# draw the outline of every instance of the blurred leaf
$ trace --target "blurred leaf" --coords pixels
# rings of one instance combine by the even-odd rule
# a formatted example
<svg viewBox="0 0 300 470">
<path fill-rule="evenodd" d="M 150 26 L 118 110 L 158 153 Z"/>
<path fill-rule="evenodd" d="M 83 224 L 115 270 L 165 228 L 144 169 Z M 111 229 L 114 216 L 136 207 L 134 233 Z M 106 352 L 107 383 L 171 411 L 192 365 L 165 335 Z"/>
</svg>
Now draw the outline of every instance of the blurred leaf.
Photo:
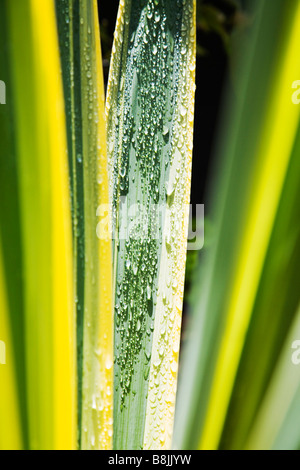
<svg viewBox="0 0 300 470">
<path fill-rule="evenodd" d="M 223 432 L 223 439 L 222 446 L 227 447 L 242 448 L 252 423 L 255 417 L 275 368 L 287 334 L 292 322 L 299 303 L 300 281 L 298 273 L 300 254 L 300 221 L 299 217 L 300 179 L 300 161 L 299 157 L 300 143 L 300 129 L 298 129 L 293 150 L 291 154 L 289 166 L 282 191 L 274 224 L 253 308 L 252 315 L 236 380 L 231 399 L 227 422 Z"/>
<path fill-rule="evenodd" d="M 292 362 L 292 351 L 291 346 L 296 339 L 300 338 L 300 311 L 298 308 L 298 312 L 288 334 L 284 345 L 280 353 L 272 379 L 262 402 L 246 445 L 247 448 L 254 449 L 299 450 L 300 442 L 300 431 L 299 427 L 300 413 L 300 367 Z"/>
<path fill-rule="evenodd" d="M 220 140 L 217 178 L 213 181 L 212 206 L 212 219 L 216 229 L 214 244 L 203 260 L 195 279 L 194 290 L 194 317 L 183 363 L 176 423 L 175 444 L 176 448 L 218 448 L 243 349 L 248 354 L 246 339 L 254 309 L 260 293 L 259 288 L 264 268 L 269 261 L 268 252 L 276 227 L 276 218 L 282 200 L 289 197 L 294 208 L 298 179 L 294 180 L 293 193 L 284 194 L 299 120 L 299 109 L 291 102 L 291 84 L 300 71 L 300 61 L 296 60 L 300 27 L 299 6 L 294 4 L 287 6 L 286 2 L 257 2 L 255 21 L 248 45 L 244 46 L 244 59 L 240 72 L 240 84 L 238 92 L 238 100 L 233 109 L 227 104 L 225 122 L 228 121 L 228 109 L 232 114 Z M 254 360 L 257 368 L 262 367 L 261 371 L 247 377 L 254 382 L 258 374 L 264 375 L 266 371 L 257 351 L 254 358 L 249 350 L 249 361 Z M 269 342 L 264 360 L 271 360 L 275 344 L 280 345 L 276 336 L 279 331 L 275 328 L 271 334 L 275 335 Z M 274 322 L 270 299 L 264 307 L 270 323 Z M 239 413 L 240 422 L 248 412 L 244 397 Z M 291 307 L 293 312 L 294 299 L 299 291 L 294 280 L 290 290 L 294 295 Z M 280 275 L 285 274 L 286 258 L 281 258 Z M 299 248 L 295 239 L 297 222 L 294 218 L 292 241 Z M 270 289 L 275 297 L 278 288 L 273 278 Z M 247 389 L 242 391 L 251 401 L 251 394 Z M 239 423 L 235 423 L 235 435 L 239 434 Z M 283 327 L 281 342 L 285 339 L 285 331 Z M 229 440 L 231 428 L 225 434 Z M 256 336 L 256 345 L 262 340 Z"/>
</svg>

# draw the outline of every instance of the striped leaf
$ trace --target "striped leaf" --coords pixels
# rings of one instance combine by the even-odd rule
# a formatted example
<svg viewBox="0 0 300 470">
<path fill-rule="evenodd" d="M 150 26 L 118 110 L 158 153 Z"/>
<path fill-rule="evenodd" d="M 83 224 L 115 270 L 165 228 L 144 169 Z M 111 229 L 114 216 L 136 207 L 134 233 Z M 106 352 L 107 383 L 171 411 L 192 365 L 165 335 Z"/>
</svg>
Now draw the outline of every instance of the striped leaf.
<svg viewBox="0 0 300 470">
<path fill-rule="evenodd" d="M 245 440 L 252 427 L 256 422 L 256 415 L 275 371 L 280 354 L 284 355 L 285 367 L 296 379 L 297 373 L 295 366 L 291 367 L 291 344 L 298 336 L 294 336 L 281 354 L 294 318 L 300 299 L 300 281 L 297 276 L 300 254 L 300 227 L 298 202 L 300 195 L 300 161 L 299 157 L 300 143 L 300 126 L 298 129 L 278 207 L 255 300 L 250 323 L 232 397 L 221 445 L 227 448 L 233 446 L 238 449 L 245 445 Z M 283 383 L 286 390 L 289 389 L 290 380 L 285 379 Z M 242 394 L 242 390 L 247 390 L 247 395 Z"/>
<path fill-rule="evenodd" d="M 176 388 L 184 279 L 190 186 L 195 77 L 195 1 L 121 0 L 115 34 L 106 105 L 107 121 L 107 137 L 110 171 L 110 189 L 113 211 L 114 247 L 115 349 L 114 449 L 162 449 L 171 447 Z"/>
<path fill-rule="evenodd" d="M 54 4 L 52 0 L 1 1 L 1 46 L 5 52 L 1 54 L 1 64 L 5 66 L 8 92 L 6 108 L 1 109 L 1 119 L 5 127 L 5 147 L 1 149 L 1 179 L 6 182 L 1 188 L 1 201 L 7 200 L 7 206 L 1 209 L 1 236 L 8 317 L 4 318 L 5 325 L 10 325 L 12 344 L 8 343 L 8 351 L 7 363 L 9 371 L 15 358 L 16 365 L 18 401 L 21 405 L 23 441 L 24 445 L 33 449 L 75 448 L 76 412 L 75 375 L 75 323 L 73 301 L 71 220 L 70 213 L 64 106 L 60 70 Z M 12 417 L 16 416 L 19 407 L 12 397 L 7 406 L 13 408 Z M 21 430 L 12 430 L 16 432 L 14 446 L 19 447 L 18 441 Z M 5 308 L 0 315 L 6 315 Z"/>
<path fill-rule="evenodd" d="M 243 448 L 261 402 L 272 375 L 299 303 L 299 282 L 296 274 L 299 257 L 299 219 L 297 206 L 299 195 L 299 144 L 297 135 L 300 109 L 292 103 L 292 84 L 300 72 L 300 61 L 297 52 L 299 43 L 300 11 L 298 4 L 279 0 L 271 5 L 268 1 L 255 3 L 255 22 L 248 45 L 244 46 L 242 71 L 236 106 L 225 108 L 231 111 L 229 125 L 224 128 L 219 149 L 218 176 L 213 183 L 214 198 L 211 211 L 215 232 L 215 238 L 212 247 L 201 260 L 194 287 L 194 318 L 183 365 L 179 397 L 175 444 L 181 448 Z"/>
<path fill-rule="evenodd" d="M 97 5 L 96 0 L 57 0 L 56 4 L 67 118 L 69 161 L 71 181 L 73 221 L 74 259 L 77 318 L 77 353 L 78 375 L 78 425 L 79 446 L 84 449 L 111 449 L 112 432 L 113 340 L 112 291 L 112 266 L 111 243 L 109 234 L 103 235 L 98 226 L 101 222 L 101 208 L 108 208 L 108 180 L 106 150 L 106 132 L 104 118 L 104 92 Z"/>
<path fill-rule="evenodd" d="M 25 348 L 23 336 L 24 328 L 22 267 L 22 255 L 20 225 L 20 202 L 17 175 L 17 154 L 15 146 L 15 134 L 12 79 L 10 51 L 11 46 L 8 21 L 7 2 L 1 2 L 0 9 L 0 73 L 1 79 L 5 85 L 5 105 L 0 104 L 0 123 L 1 135 L 0 158 L 0 235 L 1 239 L 0 282 L 0 340 L 5 343 L 6 355 L 6 365 L 0 365 L 0 384 L 7 384 L 7 389 L 0 385 L 0 404 L 1 408 L 0 433 L 0 448 L 20 448 L 23 444 L 22 428 L 26 428 L 26 398 L 25 375 Z M 24 436 L 24 446 L 27 438 Z"/>
</svg>

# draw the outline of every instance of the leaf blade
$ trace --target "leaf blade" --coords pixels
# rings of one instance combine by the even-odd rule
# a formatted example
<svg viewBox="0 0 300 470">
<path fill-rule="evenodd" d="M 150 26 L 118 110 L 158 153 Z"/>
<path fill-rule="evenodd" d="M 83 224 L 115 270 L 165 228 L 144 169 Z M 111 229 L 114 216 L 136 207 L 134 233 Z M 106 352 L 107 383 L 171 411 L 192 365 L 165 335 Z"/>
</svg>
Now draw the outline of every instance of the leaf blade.
<svg viewBox="0 0 300 470">
<path fill-rule="evenodd" d="M 172 341 L 177 352 L 171 356 L 177 360 L 180 327 L 187 229 L 187 214 L 183 204 L 188 202 L 190 189 L 191 135 L 193 116 L 194 72 L 194 24 L 195 2 L 189 1 L 184 5 L 180 2 L 150 2 L 120 1 L 110 74 L 106 109 L 108 129 L 107 133 L 110 168 L 111 197 L 113 202 L 115 236 L 114 249 L 115 301 L 115 408 L 114 448 L 120 449 L 159 448 L 170 445 L 172 431 L 173 407 L 166 399 L 163 411 L 165 428 L 162 436 L 154 437 L 153 428 L 155 424 L 150 416 L 149 387 L 153 382 L 155 358 L 150 359 L 160 341 L 159 324 L 167 308 L 162 299 L 164 288 L 159 295 L 157 291 L 160 271 L 162 283 L 166 281 L 166 271 L 173 284 L 175 275 L 172 271 L 175 261 L 174 252 L 166 270 L 162 265 L 169 255 L 165 242 L 169 219 L 173 217 L 171 235 L 174 239 L 180 233 L 178 264 L 178 285 L 174 292 L 167 287 L 173 317 L 173 328 L 170 324 L 168 347 L 172 348 Z M 176 381 L 175 361 L 172 376 L 172 401 L 175 401 Z M 158 375 L 162 380 L 169 359 L 165 357 Z M 155 221 L 155 209 L 161 210 L 163 220 Z M 179 226 L 177 232 L 174 227 L 176 221 Z M 183 134 L 178 136 L 179 127 Z M 186 93 L 183 98 L 183 87 Z M 186 155 L 181 154 L 184 148 Z"/>
</svg>

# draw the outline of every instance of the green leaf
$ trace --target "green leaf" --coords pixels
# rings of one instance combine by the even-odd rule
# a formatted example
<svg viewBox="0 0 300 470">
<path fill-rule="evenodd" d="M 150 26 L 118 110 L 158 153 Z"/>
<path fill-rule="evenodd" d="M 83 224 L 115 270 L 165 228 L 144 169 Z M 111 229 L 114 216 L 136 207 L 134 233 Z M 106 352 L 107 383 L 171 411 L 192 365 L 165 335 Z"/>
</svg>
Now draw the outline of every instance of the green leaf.
<svg viewBox="0 0 300 470">
<path fill-rule="evenodd" d="M 13 346 L 7 351 L 14 351 L 20 408 L 22 412 L 22 429 L 24 446 L 34 449 L 75 448 L 76 413 L 75 374 L 75 323 L 73 304 L 71 217 L 69 202 L 69 191 L 64 106 L 61 80 L 54 6 L 53 0 L 25 0 L 21 2 L 1 1 L 1 21 L 6 25 L 1 32 L 4 36 L 2 46 L 5 52 L 0 58 L 5 60 L 8 91 L 6 108 L 1 111 L 1 121 L 5 124 L 1 131 L 6 144 L 1 153 L 1 177 L 8 182 L 1 189 L 1 202 L 5 196 L 8 203 L 7 209 L 1 210 L 1 241 L 4 245 L 1 251 L 8 254 L 16 253 L 9 261 L 4 253 L 4 282 L 6 286 L 7 310 L 1 311 L 1 315 L 7 315 L 6 324 L 10 325 Z M 15 407 L 13 417 L 19 409 L 12 398 L 7 407 Z M 10 367 L 14 357 L 6 357 Z M 43 45 L 47 43 L 47 55 Z"/>
<path fill-rule="evenodd" d="M 252 424 L 256 419 L 256 414 L 260 406 L 267 388 L 275 370 L 284 343 L 299 303 L 300 281 L 297 275 L 300 255 L 300 226 L 298 201 L 300 196 L 300 161 L 299 157 L 300 141 L 300 129 L 298 129 L 293 150 L 291 154 L 289 166 L 280 198 L 277 213 L 264 264 L 253 308 L 251 321 L 247 335 L 232 396 L 226 424 L 224 429 L 222 446 L 238 448 L 243 447 Z M 286 355 L 286 368 L 289 368 L 290 356 Z M 242 390 L 247 390 L 247 394 L 243 393 Z"/>
<path fill-rule="evenodd" d="M 10 50 L 11 46 L 7 16 L 7 2 L 1 2 L 0 9 L 0 76 L 5 85 L 6 105 L 0 104 L 0 129 L 1 135 L 0 158 L 0 206 L 1 258 L 1 277 L 0 340 L 5 342 L 6 350 L 6 366 L 0 366 L 0 384 L 7 384 L 7 388 L 1 387 L 1 397 L 0 448 L 18 448 L 26 443 L 26 437 L 22 435 L 26 424 L 26 401 L 25 372 L 25 347 L 23 335 L 24 327 L 23 291 L 22 275 L 23 265 L 20 228 L 20 201 L 17 171 L 16 132 L 14 123 L 13 102 L 14 97 L 12 82 Z"/>
<path fill-rule="evenodd" d="M 293 351 L 292 346 L 294 342 L 300 338 L 300 312 L 298 308 L 298 312 L 288 333 L 282 349 L 269 385 L 261 404 L 245 446 L 246 448 L 255 449 L 294 450 L 299 449 L 300 439 L 299 425 L 300 413 L 300 366 L 293 362 Z"/>
<path fill-rule="evenodd" d="M 79 446 L 84 449 L 110 449 L 112 444 L 112 403 L 113 357 L 112 270 L 111 238 L 98 232 L 99 215 L 101 225 L 102 208 L 108 208 L 108 175 L 106 153 L 106 133 L 104 111 L 104 92 L 97 5 L 96 0 L 56 0 L 67 119 L 69 160 L 71 179 L 73 222 L 74 260 L 77 319 L 78 409 Z"/>
<path fill-rule="evenodd" d="M 292 84 L 300 71 L 300 61 L 296 60 L 299 41 L 299 6 L 295 4 L 288 8 L 286 2 L 264 2 L 255 3 L 255 20 L 249 40 L 243 47 L 244 60 L 241 65 L 240 83 L 237 100 L 233 107 L 227 102 L 226 114 L 223 118 L 230 122 L 223 130 L 218 148 L 217 174 L 211 189 L 211 217 L 215 230 L 214 242 L 201 261 L 194 283 L 193 320 L 183 364 L 176 422 L 175 446 L 179 448 L 243 448 L 245 436 L 269 379 L 299 301 L 299 286 L 293 275 L 296 265 L 290 261 L 291 253 L 299 258 L 299 223 L 295 212 L 298 196 L 299 169 L 292 179 L 289 167 L 296 165 L 293 151 L 299 122 L 299 108 L 292 103 Z M 284 210 L 291 210 L 288 216 Z"/>
<path fill-rule="evenodd" d="M 184 281 L 188 212 L 186 207 L 189 202 L 195 79 L 195 1 L 147 1 L 127 0 L 120 3 L 114 42 L 107 97 L 107 134 L 110 168 L 111 198 L 113 206 L 114 244 L 115 347 L 114 442 L 114 449 L 158 449 L 169 448 L 171 444 L 176 390 L 182 302 Z"/>
</svg>

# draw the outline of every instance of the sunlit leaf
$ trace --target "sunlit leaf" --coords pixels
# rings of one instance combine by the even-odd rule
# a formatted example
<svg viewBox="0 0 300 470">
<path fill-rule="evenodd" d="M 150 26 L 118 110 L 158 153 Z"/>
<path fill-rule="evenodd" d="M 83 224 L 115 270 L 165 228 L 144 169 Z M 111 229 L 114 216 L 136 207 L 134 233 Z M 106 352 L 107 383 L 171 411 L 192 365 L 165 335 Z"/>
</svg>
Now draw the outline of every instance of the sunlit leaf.
<svg viewBox="0 0 300 470">
<path fill-rule="evenodd" d="M 67 120 L 69 159 L 71 178 L 74 251 L 74 264 L 76 284 L 77 336 L 79 417 L 78 424 L 79 445 L 84 449 L 111 449 L 112 433 L 113 332 L 112 297 L 112 260 L 110 235 L 102 236 L 98 229 L 104 209 L 108 210 L 108 174 L 106 154 L 106 131 L 104 117 L 104 92 L 97 5 L 96 0 L 57 0 L 56 4 L 65 94 Z"/>
<path fill-rule="evenodd" d="M 24 0 L 17 2 L 1 1 L 1 18 L 5 23 L 5 47 L 9 52 L 6 57 L 9 92 L 7 103 L 7 115 L 3 109 L 2 114 L 7 132 L 8 155 L 1 152 L 2 178 L 10 181 L 11 206 L 10 211 L 2 210 L 1 227 L 2 253 L 11 242 L 9 252 L 15 249 L 21 258 L 12 257 L 10 268 L 4 258 L 4 276 L 8 296 L 7 301 L 15 354 L 19 401 L 22 405 L 25 445 L 33 449 L 75 448 L 76 430 L 75 324 L 72 273 L 72 248 L 65 120 L 54 6 L 53 1 Z M 13 236 L 11 240 L 7 239 L 9 232 Z M 47 43 L 47 55 L 43 45 Z M 17 209 L 15 213 L 10 212 L 13 208 Z"/>
<path fill-rule="evenodd" d="M 215 237 L 212 246 L 202 258 L 194 285 L 194 319 L 186 350 L 186 357 L 182 367 L 181 388 L 179 396 L 175 445 L 180 448 L 218 448 L 222 436 L 221 447 L 243 448 L 244 430 L 241 423 L 251 423 L 270 372 L 278 355 L 299 300 L 299 287 L 293 276 L 296 267 L 287 254 L 280 256 L 279 233 L 290 234 L 289 246 L 294 255 L 299 256 L 299 223 L 296 212 L 299 171 L 290 182 L 289 169 L 294 160 L 293 153 L 299 120 L 299 108 L 292 103 L 291 85 L 300 72 L 300 64 L 297 53 L 300 26 L 299 5 L 293 2 L 288 9 L 286 2 L 280 1 L 271 4 L 267 1 L 258 3 L 255 10 L 255 21 L 249 41 L 244 47 L 244 59 L 241 65 L 240 85 L 236 104 L 232 107 L 227 100 L 226 115 L 229 125 L 225 126 L 218 147 L 218 171 L 210 194 Z M 247 336 L 255 322 L 259 325 L 249 344 Z M 293 220 L 286 217 L 287 206 L 294 213 Z M 287 246 L 281 236 L 280 242 L 284 253 Z M 280 275 L 283 279 L 282 299 L 280 295 Z M 285 274 L 292 282 L 288 288 L 285 282 Z M 235 418 L 229 413 L 235 408 Z M 235 383 L 237 394 L 232 395 Z M 223 428 L 227 416 L 228 427 Z M 247 368 L 248 374 L 242 372 L 247 364 Z M 259 312 L 255 310 L 261 301 Z M 240 376 L 245 380 L 239 384 Z M 258 349 L 261 342 L 261 355 Z"/>
</svg>

